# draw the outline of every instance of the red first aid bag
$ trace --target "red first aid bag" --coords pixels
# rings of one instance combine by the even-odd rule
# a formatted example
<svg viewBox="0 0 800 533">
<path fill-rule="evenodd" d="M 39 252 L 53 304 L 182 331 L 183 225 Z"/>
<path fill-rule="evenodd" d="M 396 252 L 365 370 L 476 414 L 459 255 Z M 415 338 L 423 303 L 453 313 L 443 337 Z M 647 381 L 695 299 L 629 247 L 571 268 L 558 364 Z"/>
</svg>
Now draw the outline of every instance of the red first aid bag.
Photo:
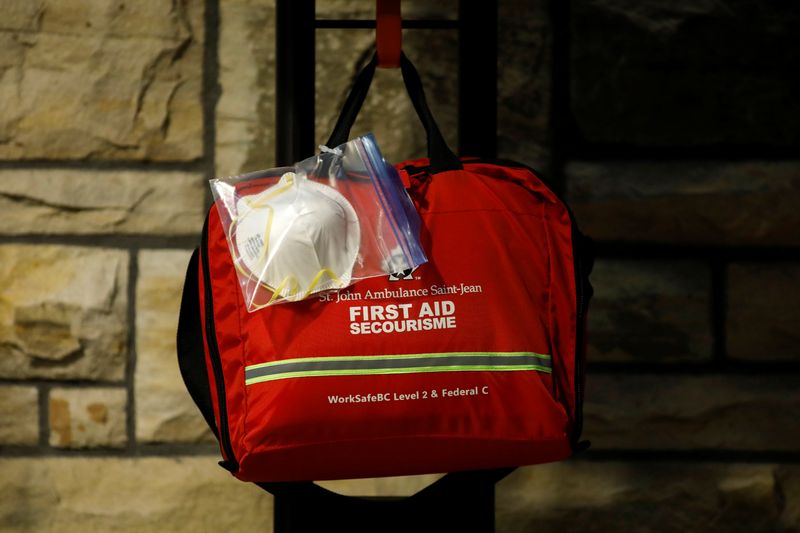
<svg viewBox="0 0 800 533">
<path fill-rule="evenodd" d="M 427 106 L 418 75 L 406 57 L 401 58 L 404 81 L 427 134 L 429 157 L 395 165 L 408 179 L 408 190 L 422 221 L 420 240 L 430 261 L 413 271 L 366 279 L 340 291 L 313 296 L 301 302 L 272 306 L 250 313 L 245 304 L 216 206 L 209 211 L 200 248 L 194 253 L 187 272 L 178 333 L 179 364 L 187 387 L 220 442 L 224 466 L 241 480 L 263 482 L 388 476 L 510 467 L 565 459 L 579 447 L 584 364 L 584 326 L 591 289 L 587 277 L 592 263 L 587 239 L 579 232 L 567 207 L 532 170 L 520 164 L 455 157 L 446 145 Z M 345 143 L 376 68 L 374 59 L 359 76 L 328 145 Z"/>
</svg>

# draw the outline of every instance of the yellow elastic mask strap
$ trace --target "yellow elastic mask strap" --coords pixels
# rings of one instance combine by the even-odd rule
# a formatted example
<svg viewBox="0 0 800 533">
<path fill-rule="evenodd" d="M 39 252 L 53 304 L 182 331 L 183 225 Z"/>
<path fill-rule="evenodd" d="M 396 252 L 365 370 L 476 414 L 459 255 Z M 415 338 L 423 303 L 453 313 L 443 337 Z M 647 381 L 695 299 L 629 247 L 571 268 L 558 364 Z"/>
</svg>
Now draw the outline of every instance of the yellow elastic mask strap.
<svg viewBox="0 0 800 533">
<path fill-rule="evenodd" d="M 286 177 L 286 183 L 282 186 L 270 191 L 269 193 L 259 197 L 256 201 L 251 202 L 245 197 L 242 198 L 251 209 L 262 207 L 261 202 L 270 200 L 290 189 L 294 184 L 294 173 L 288 173 L 283 175 Z"/>
<path fill-rule="evenodd" d="M 251 202 L 245 197 L 241 198 L 251 210 L 266 206 L 268 210 L 267 220 L 265 224 L 264 237 L 265 235 L 264 244 L 259 255 L 258 264 L 261 264 L 267 255 L 269 248 L 269 238 L 274 217 L 274 209 L 269 205 L 261 205 L 261 202 L 270 200 L 287 191 L 294 185 L 294 175 L 286 173 L 286 183 L 282 186 L 261 197 L 256 202 Z M 234 261 L 234 265 L 238 271 L 249 279 L 255 279 L 258 283 L 262 282 L 240 265 L 241 258 L 237 251 Z M 227 236 L 229 243 L 235 243 L 234 233 L 239 221 L 242 217 L 233 217 L 229 226 Z"/>
<path fill-rule="evenodd" d="M 243 198 L 248 207 L 252 210 L 264 207 L 268 210 L 267 218 L 264 231 L 264 244 L 259 255 L 258 264 L 261 264 L 266 257 L 269 249 L 271 231 L 274 215 L 274 210 L 272 206 L 268 204 L 264 205 L 262 203 L 271 200 L 289 190 L 294 184 L 294 174 L 286 173 L 286 183 L 282 186 L 260 197 L 256 201 L 251 202 Z"/>
<path fill-rule="evenodd" d="M 263 283 L 260 284 L 273 292 L 270 299 L 267 303 L 259 305 L 254 305 L 251 301 L 250 309 L 257 310 L 262 309 L 271 305 L 280 297 L 281 291 L 285 289 L 287 285 L 291 283 L 291 288 L 287 297 L 290 298 L 298 293 L 299 288 L 299 284 L 294 276 L 289 275 L 284 278 L 278 286 L 273 289 Z M 342 281 L 336 276 L 334 272 L 327 268 L 324 268 L 319 271 L 313 280 L 309 288 L 303 296 L 303 300 L 311 294 L 313 290 L 320 282 L 323 276 L 327 274 L 330 279 L 332 279 L 341 289 Z"/>
<path fill-rule="evenodd" d="M 290 289 L 288 297 L 291 297 L 298 293 L 299 285 L 295 277 L 291 275 L 288 275 L 280 282 L 276 288 L 272 289 L 273 293 L 272 296 L 265 306 L 271 305 L 276 299 L 280 297 L 281 291 L 285 289 L 287 285 L 291 283 Z"/>
<path fill-rule="evenodd" d="M 229 225 L 227 237 L 231 248 L 233 263 L 237 271 L 242 275 L 249 279 L 254 279 L 253 274 L 239 264 L 243 261 L 242 260 L 241 256 L 235 248 L 234 249 L 233 243 L 235 243 L 234 237 L 235 229 L 238 223 L 238 218 L 234 217 Z"/>
<path fill-rule="evenodd" d="M 269 205 L 264 206 L 268 209 L 267 219 L 265 224 L 264 237 L 264 244 L 259 255 L 257 262 L 260 266 L 265 259 L 268 253 L 270 243 L 271 227 L 273 222 L 274 214 L 274 209 Z"/>
<path fill-rule="evenodd" d="M 314 289 L 321 281 L 323 276 L 327 274 L 328 277 L 335 282 L 338 287 L 336 288 L 341 288 L 342 283 L 340 279 L 333 271 L 326 267 L 323 267 L 316 275 L 312 280 L 312 281 L 304 296 L 304 298 L 308 297 Z"/>
</svg>

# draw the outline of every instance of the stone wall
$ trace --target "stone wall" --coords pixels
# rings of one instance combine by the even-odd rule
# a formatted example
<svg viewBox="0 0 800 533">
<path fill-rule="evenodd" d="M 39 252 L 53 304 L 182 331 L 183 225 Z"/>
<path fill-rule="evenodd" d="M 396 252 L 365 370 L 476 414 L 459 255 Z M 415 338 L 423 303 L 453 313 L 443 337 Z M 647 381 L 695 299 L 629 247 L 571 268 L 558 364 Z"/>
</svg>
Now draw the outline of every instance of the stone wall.
<svg viewBox="0 0 800 533">
<path fill-rule="evenodd" d="M 498 155 L 547 169 L 572 206 L 583 230 L 597 239 L 596 296 L 592 307 L 585 437 L 595 443 L 589 452 L 565 463 L 521 468 L 497 486 L 498 532 L 559 531 L 767 531 L 800 529 L 799 313 L 800 285 L 800 166 L 795 155 L 800 136 L 796 81 L 788 75 L 800 61 L 793 30 L 800 21 L 796 10 L 775 2 L 581 0 L 542 2 L 499 1 Z M 176 2 L 108 0 L 10 0 L 4 4 L 0 31 L 0 531 L 270 531 L 272 499 L 260 489 L 238 482 L 217 466 L 217 446 L 185 390 L 176 365 L 174 335 L 184 272 L 208 205 L 207 178 L 266 168 L 274 163 L 275 0 L 183 0 Z M 368 30 L 317 30 L 316 137 L 326 139 L 360 59 L 372 44 Z M 380 70 L 354 132 L 374 130 L 389 160 L 423 156 L 424 139 L 395 71 Z M 405 50 L 419 66 L 431 105 L 450 144 L 457 146 L 457 73 L 440 65 L 457 63 L 457 35 L 453 30 L 406 31 Z M 326 483 L 347 494 L 411 494 L 436 476 L 420 477 Z M 372 17 L 370 1 L 318 0 L 319 18 Z M 454 18 L 458 2 L 405 1 L 407 18 Z"/>
<path fill-rule="evenodd" d="M 563 62 L 555 85 L 564 89 L 557 109 L 565 123 L 557 132 L 558 178 L 581 226 L 596 239 L 598 257 L 592 280 L 597 291 L 590 313 L 589 359 L 585 436 L 595 444 L 585 457 L 589 464 L 568 464 L 596 482 L 591 494 L 581 494 L 588 504 L 566 508 L 562 500 L 546 506 L 541 518 L 569 529 L 615 530 L 614 524 L 628 524 L 620 529 L 651 531 L 797 531 L 796 463 L 800 457 L 800 419 L 794 414 L 800 399 L 797 384 L 800 362 L 797 333 L 800 328 L 800 253 L 798 237 L 800 110 L 795 97 L 794 63 L 800 56 L 791 26 L 800 22 L 798 10 L 772 2 L 574 0 L 556 13 L 556 59 Z"/>
</svg>

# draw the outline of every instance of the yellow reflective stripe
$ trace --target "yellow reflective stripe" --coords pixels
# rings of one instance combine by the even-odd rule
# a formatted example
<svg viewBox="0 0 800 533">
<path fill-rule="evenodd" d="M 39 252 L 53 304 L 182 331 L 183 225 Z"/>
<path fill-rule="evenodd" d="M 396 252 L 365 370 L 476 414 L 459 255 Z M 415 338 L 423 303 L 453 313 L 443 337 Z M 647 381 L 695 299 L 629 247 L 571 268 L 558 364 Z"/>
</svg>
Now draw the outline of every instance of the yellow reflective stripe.
<svg viewBox="0 0 800 533">
<path fill-rule="evenodd" d="M 510 357 L 534 357 L 547 361 L 551 361 L 551 355 L 532 352 L 492 352 L 465 351 L 461 352 L 432 352 L 409 354 L 365 355 L 357 356 L 332 356 L 292 358 L 250 365 L 246 366 L 245 371 L 261 368 L 280 365 L 290 363 L 301 363 L 323 361 L 356 361 L 397 359 L 432 358 L 442 358 L 458 356 L 464 356 L 485 357 L 489 356 Z"/>
<path fill-rule="evenodd" d="M 250 365 L 245 368 L 245 380 L 247 385 L 261 382 L 282 379 L 326 376 L 398 374 L 417 373 L 477 371 L 535 371 L 548 373 L 552 372 L 552 358 L 547 355 L 530 352 L 452 352 L 448 353 L 433 353 L 363 356 L 304 357 Z"/>
<path fill-rule="evenodd" d="M 288 372 L 274 375 L 263 376 L 246 379 L 246 385 L 251 385 L 263 382 L 294 378 L 317 377 L 329 377 L 347 375 L 388 375 L 418 373 L 463 372 L 489 371 L 494 372 L 529 371 L 537 371 L 545 373 L 551 373 L 551 368 L 535 365 L 493 366 L 476 366 L 454 365 L 452 366 L 426 367 L 416 367 L 385 369 L 341 370 L 307 371 Z"/>
</svg>

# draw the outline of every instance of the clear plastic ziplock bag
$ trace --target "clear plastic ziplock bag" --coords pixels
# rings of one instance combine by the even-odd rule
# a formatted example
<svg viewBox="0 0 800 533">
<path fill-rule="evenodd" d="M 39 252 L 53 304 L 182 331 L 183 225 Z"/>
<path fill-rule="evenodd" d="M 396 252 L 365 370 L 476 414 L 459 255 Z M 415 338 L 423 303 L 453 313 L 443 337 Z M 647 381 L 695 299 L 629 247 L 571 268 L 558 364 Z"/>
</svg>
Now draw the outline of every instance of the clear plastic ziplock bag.
<svg viewBox="0 0 800 533">
<path fill-rule="evenodd" d="M 419 242 L 419 217 L 395 169 L 385 161 L 372 134 L 367 134 L 332 149 L 321 147 L 322 153 L 289 167 L 271 169 L 233 177 L 212 179 L 210 183 L 248 310 L 252 312 L 273 304 L 299 301 L 326 291 L 342 289 L 362 279 L 408 271 L 428 261 Z"/>
</svg>

